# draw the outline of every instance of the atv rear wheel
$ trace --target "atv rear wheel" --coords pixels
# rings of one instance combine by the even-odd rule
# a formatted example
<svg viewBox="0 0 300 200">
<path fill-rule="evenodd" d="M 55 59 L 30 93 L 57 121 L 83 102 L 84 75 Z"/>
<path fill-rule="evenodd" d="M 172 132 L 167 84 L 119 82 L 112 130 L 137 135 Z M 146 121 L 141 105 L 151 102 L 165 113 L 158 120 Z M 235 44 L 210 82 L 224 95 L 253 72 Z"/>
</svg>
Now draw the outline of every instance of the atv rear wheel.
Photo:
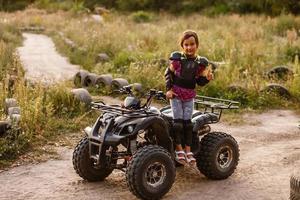
<svg viewBox="0 0 300 200">
<path fill-rule="evenodd" d="M 211 132 L 206 135 L 201 139 L 200 146 L 200 151 L 197 157 L 197 166 L 200 171 L 207 177 L 211 179 L 219 180 L 228 178 L 235 170 L 239 160 L 239 148 L 237 143 L 235 139 L 231 136 L 225 133 L 219 132 Z"/>
<path fill-rule="evenodd" d="M 132 159 L 129 163 L 127 168 L 126 175 L 126 179 L 130 190 L 133 194 L 139 198 L 144 199 L 159 199 L 169 191 L 173 184 L 175 179 L 176 173 L 174 163 L 168 151 L 161 147 L 157 145 L 149 145 L 144 147 L 137 150 Z"/>
<path fill-rule="evenodd" d="M 77 174 L 84 179 L 91 182 L 97 181 L 101 181 L 111 174 L 113 170 L 108 168 L 100 168 L 95 166 L 94 161 L 94 160 L 90 158 L 89 153 L 89 141 L 87 137 L 84 137 L 78 144 L 75 148 L 74 152 L 73 153 L 73 157 L 72 162 L 73 160 L 73 166 Z"/>
</svg>

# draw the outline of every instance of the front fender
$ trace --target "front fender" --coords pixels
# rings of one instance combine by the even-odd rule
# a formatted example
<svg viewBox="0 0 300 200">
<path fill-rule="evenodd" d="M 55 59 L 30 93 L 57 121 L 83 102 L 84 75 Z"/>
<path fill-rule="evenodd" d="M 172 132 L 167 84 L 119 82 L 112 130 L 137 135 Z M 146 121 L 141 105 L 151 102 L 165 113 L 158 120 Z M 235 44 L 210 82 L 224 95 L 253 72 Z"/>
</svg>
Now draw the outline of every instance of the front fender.
<svg viewBox="0 0 300 200">
<path fill-rule="evenodd" d="M 138 131 L 141 130 L 152 129 L 158 141 L 158 144 L 168 150 L 171 153 L 172 157 L 174 152 L 172 140 L 169 134 L 169 129 L 164 119 L 159 116 L 150 116 L 152 117 L 145 118 L 141 123 L 137 125 L 136 129 L 135 129 L 133 134 L 138 134 Z"/>
</svg>

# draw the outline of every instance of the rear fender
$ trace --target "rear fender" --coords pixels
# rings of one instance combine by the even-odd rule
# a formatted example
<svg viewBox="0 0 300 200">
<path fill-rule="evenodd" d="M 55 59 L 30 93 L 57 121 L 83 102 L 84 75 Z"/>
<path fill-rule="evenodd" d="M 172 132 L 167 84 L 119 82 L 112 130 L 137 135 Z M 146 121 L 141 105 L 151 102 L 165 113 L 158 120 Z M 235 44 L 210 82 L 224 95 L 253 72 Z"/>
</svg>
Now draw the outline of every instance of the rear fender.
<svg viewBox="0 0 300 200">
<path fill-rule="evenodd" d="M 219 118 L 217 114 L 211 113 L 205 113 L 200 115 L 199 115 L 195 117 L 192 120 L 193 125 L 194 123 L 193 131 L 196 132 L 202 128 L 203 128 L 204 125 L 208 124 L 217 123 L 219 120 Z"/>
</svg>

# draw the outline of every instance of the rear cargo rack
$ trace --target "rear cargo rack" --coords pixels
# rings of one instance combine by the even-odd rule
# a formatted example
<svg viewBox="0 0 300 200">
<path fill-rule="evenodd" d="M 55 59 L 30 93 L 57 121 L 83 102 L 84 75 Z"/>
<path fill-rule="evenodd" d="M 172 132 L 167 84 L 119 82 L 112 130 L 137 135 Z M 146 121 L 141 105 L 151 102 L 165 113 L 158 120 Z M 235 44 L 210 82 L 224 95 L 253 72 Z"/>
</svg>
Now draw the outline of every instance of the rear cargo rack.
<svg viewBox="0 0 300 200">
<path fill-rule="evenodd" d="M 197 110 L 203 110 L 203 113 L 213 113 L 217 115 L 220 120 L 222 114 L 222 110 L 227 109 L 238 109 L 240 104 L 239 102 L 225 99 L 217 98 L 210 97 L 197 95 L 194 102 L 196 111 Z"/>
</svg>

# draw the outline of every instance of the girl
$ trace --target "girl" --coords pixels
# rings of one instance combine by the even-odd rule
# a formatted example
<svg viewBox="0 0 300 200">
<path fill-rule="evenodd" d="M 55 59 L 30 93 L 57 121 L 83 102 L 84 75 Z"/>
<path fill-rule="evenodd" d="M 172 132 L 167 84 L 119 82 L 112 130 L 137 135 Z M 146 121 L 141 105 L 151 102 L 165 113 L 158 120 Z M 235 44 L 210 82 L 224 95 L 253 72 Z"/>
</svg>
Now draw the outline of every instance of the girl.
<svg viewBox="0 0 300 200">
<path fill-rule="evenodd" d="M 197 56 L 197 51 L 199 47 L 199 41 L 198 36 L 195 31 L 187 30 L 182 35 L 180 39 L 180 45 L 182 49 L 182 52 L 173 52 L 170 57 L 170 65 L 166 70 L 165 74 L 167 94 L 166 95 L 170 102 L 173 113 L 173 117 L 174 139 L 176 147 L 175 154 L 176 152 L 176 160 L 183 164 L 188 163 L 194 165 L 196 161 L 191 151 L 192 137 L 192 125 L 191 120 L 193 112 L 194 103 L 194 99 L 196 95 L 195 88 L 196 84 L 203 86 L 213 79 L 213 75 L 211 71 L 206 69 L 208 65 L 208 60 L 204 57 Z M 185 149 L 182 148 L 184 144 Z M 184 137 L 184 143 L 182 140 Z"/>
</svg>

